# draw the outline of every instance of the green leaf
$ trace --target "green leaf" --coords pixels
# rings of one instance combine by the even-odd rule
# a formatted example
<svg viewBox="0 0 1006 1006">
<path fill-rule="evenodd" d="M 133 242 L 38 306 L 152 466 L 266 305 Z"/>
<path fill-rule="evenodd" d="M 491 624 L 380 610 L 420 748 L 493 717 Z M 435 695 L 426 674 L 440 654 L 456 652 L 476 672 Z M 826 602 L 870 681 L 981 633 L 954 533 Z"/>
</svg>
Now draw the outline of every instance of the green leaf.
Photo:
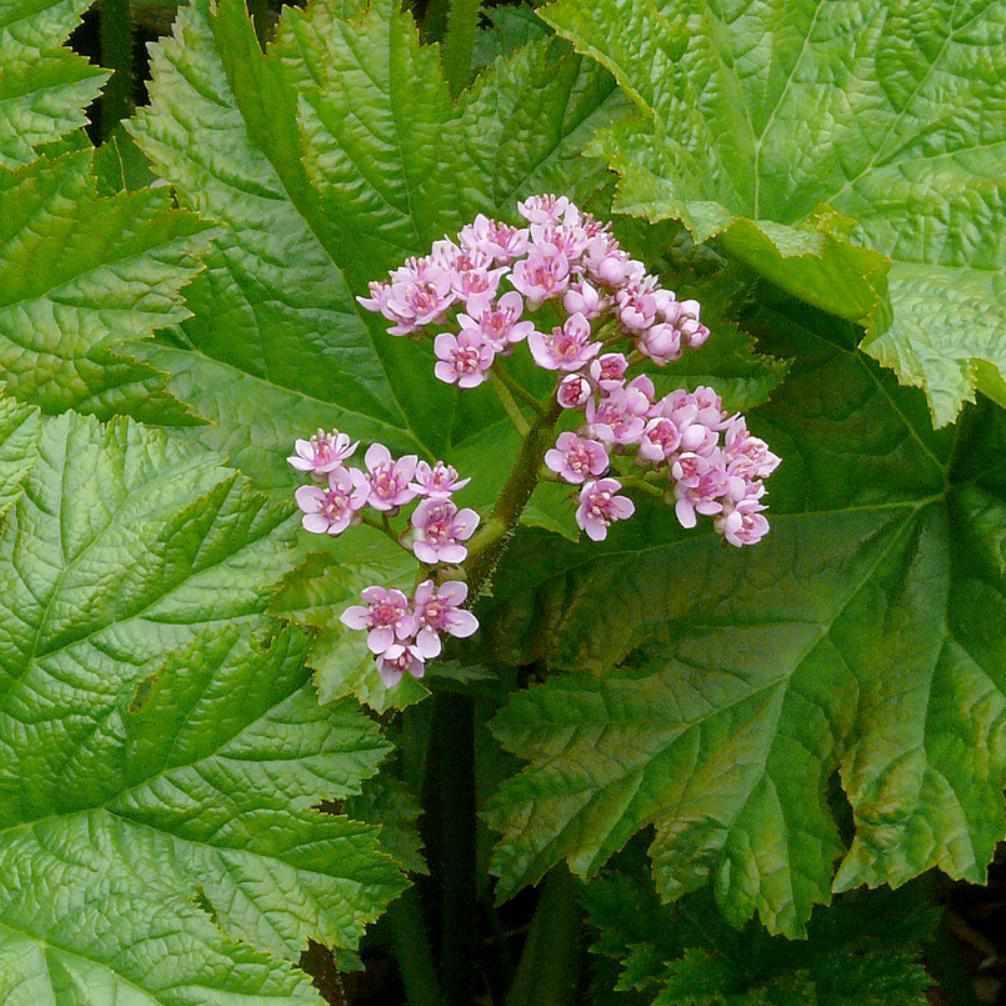
<svg viewBox="0 0 1006 1006">
<path fill-rule="evenodd" d="M 19 494 L 24 477 L 31 469 L 37 455 L 37 444 L 40 433 L 40 418 L 37 410 L 16 402 L 0 393 L 0 519 Z"/>
<path fill-rule="evenodd" d="M 473 69 L 480 69 L 493 63 L 498 57 L 510 55 L 529 43 L 547 36 L 550 29 L 538 18 L 532 7 L 516 6 L 501 6 L 484 10 L 484 15 L 492 25 L 479 31 L 476 38 L 473 54 Z"/>
<path fill-rule="evenodd" d="M 431 346 L 388 336 L 384 322 L 361 310 L 353 299 L 389 269 L 481 211 L 513 215 L 516 199 L 546 186 L 596 194 L 607 184 L 605 166 L 579 156 L 588 137 L 625 105 L 609 75 L 556 41 L 539 42 L 496 64 L 456 106 L 449 98 L 434 49 L 421 48 L 411 16 L 389 0 L 347 14 L 335 0 L 316 0 L 303 11 L 286 9 L 269 53 L 261 54 L 242 3 L 225 0 L 213 15 L 200 3 L 181 11 L 173 36 L 153 49 L 151 106 L 139 113 L 130 130 L 158 172 L 175 185 L 181 199 L 221 225 L 204 274 L 188 291 L 194 317 L 146 358 L 173 374 L 172 392 L 214 425 L 199 436 L 223 452 L 264 487 L 287 491 L 291 482 L 283 460 L 294 437 L 320 426 L 338 426 L 365 440 L 381 440 L 394 449 L 436 457 L 501 416 L 490 388 L 475 390 L 458 406 L 458 392 L 433 379 Z"/>
<path fill-rule="evenodd" d="M 338 947 L 354 947 L 364 928 L 404 886 L 399 872 L 381 850 L 377 828 L 315 811 L 322 799 L 354 796 L 388 750 L 376 727 L 353 705 L 319 708 L 304 663 L 306 639 L 296 631 L 281 631 L 263 614 L 276 581 L 293 564 L 289 510 L 270 503 L 207 453 L 122 420 L 107 426 L 69 414 L 45 421 L 36 460 L 0 534 L 0 875 L 0 986 L 8 1003 L 43 994 L 55 1003 L 97 1002 L 89 994 L 171 1004 L 231 1003 L 239 995 L 280 1002 L 315 1002 L 307 984 L 277 959 L 296 960 L 309 937 Z"/>
<path fill-rule="evenodd" d="M 869 329 L 864 347 L 908 384 L 925 389 L 936 425 L 951 422 L 977 387 L 994 395 L 1006 370 L 1006 330 L 1003 312 L 1002 242 L 1006 223 L 1001 165 L 1006 137 L 1006 116 L 999 71 L 1006 56 L 1003 3 L 914 0 L 896 7 L 879 0 L 843 4 L 760 0 L 739 12 L 711 0 L 673 0 L 669 3 L 559 0 L 541 13 L 557 32 L 608 67 L 643 110 L 643 117 L 602 135 L 598 146 L 621 176 L 617 208 L 653 220 L 680 219 L 700 241 L 717 235 L 724 249 L 794 295 Z M 884 304 L 885 261 L 876 251 L 893 259 L 888 279 L 894 319 L 889 329 Z"/>
<path fill-rule="evenodd" d="M 90 6 L 88 0 L 5 0 L 0 6 L 0 66 L 4 67 L 0 81 L 0 168 L 12 168 L 31 161 L 39 147 L 57 140 L 87 122 L 84 109 L 98 94 L 109 72 L 91 65 L 86 59 L 60 46 L 79 23 L 81 14 Z"/>
<path fill-rule="evenodd" d="M 772 534 L 755 549 L 731 550 L 713 532 L 683 532 L 665 507 L 640 503 L 638 515 L 589 553 L 529 532 L 515 541 L 497 578 L 496 645 L 515 663 L 541 658 L 552 671 L 574 671 L 514 699 L 495 724 L 501 741 L 532 764 L 500 790 L 491 819 L 504 835 L 495 860 L 504 898 L 564 858 L 579 875 L 590 876 L 640 828 L 656 826 L 651 852 L 660 895 L 672 899 L 711 879 L 727 919 L 740 924 L 756 913 L 773 932 L 801 934 L 814 904 L 829 902 L 835 860 L 842 858 L 834 889 L 902 883 L 932 867 L 978 883 L 1005 828 L 1001 792 L 1006 774 L 1006 644 L 998 628 L 1006 614 L 1006 481 L 1002 461 L 1006 416 L 991 406 L 972 412 L 953 432 L 933 434 L 920 395 L 902 390 L 857 352 L 838 346 L 849 337 L 817 314 L 787 315 L 765 310 L 756 330 L 769 349 L 801 353 L 783 391 L 752 420 L 785 461 L 770 483 Z M 827 797 L 829 780 L 839 771 L 854 814 L 856 836 L 849 849 L 842 844 Z"/>
<path fill-rule="evenodd" d="M 157 424 L 194 424 L 195 418 L 163 392 L 164 375 L 130 358 L 131 343 L 188 316 L 179 291 L 200 269 L 194 254 L 206 225 L 189 214 L 173 210 L 167 191 L 148 190 L 105 198 L 97 195 L 91 152 L 83 151 L 51 159 L 41 158 L 14 172 L 0 172 L 0 364 L 8 393 L 52 413 L 74 408 L 106 417 L 125 412 Z"/>
<path fill-rule="evenodd" d="M 428 875 L 429 871 L 422 852 L 422 840 L 418 830 L 418 821 L 422 814 L 422 808 L 418 798 L 405 783 L 386 772 L 367 782 L 362 793 L 349 799 L 345 806 L 346 813 L 353 818 L 379 826 L 381 845 L 400 866 L 411 873 Z"/>
<path fill-rule="evenodd" d="M 826 913 L 814 915 L 807 942 L 796 943 L 768 935 L 753 923 L 738 931 L 725 924 L 707 894 L 693 895 L 672 906 L 662 905 L 648 882 L 636 870 L 612 872 L 585 888 L 584 897 L 592 925 L 599 931 L 591 952 L 622 966 L 615 989 L 646 992 L 656 1006 L 924 1006 L 930 981 L 921 960 L 923 943 L 931 937 L 939 914 L 918 889 L 843 897 Z"/>
</svg>

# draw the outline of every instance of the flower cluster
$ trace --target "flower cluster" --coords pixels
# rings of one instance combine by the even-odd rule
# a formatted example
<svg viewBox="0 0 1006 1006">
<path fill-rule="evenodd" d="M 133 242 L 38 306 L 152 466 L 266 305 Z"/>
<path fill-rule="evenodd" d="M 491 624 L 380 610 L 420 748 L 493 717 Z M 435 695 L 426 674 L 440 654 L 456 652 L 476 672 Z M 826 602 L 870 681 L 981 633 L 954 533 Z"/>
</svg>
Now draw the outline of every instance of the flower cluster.
<svg viewBox="0 0 1006 1006">
<path fill-rule="evenodd" d="M 358 447 L 344 432 L 320 430 L 309 439 L 298 439 L 288 462 L 293 468 L 311 477 L 313 483 L 300 486 L 295 493 L 305 531 L 336 536 L 365 519 L 365 507 L 377 512 L 371 520 L 426 565 L 462 563 L 468 555 L 465 543 L 479 525 L 480 517 L 473 509 L 458 509 L 451 496 L 470 482 L 442 460 L 432 465 L 412 454 L 395 459 L 386 446 L 374 442 L 364 454 L 365 470 L 346 465 Z M 416 678 L 424 676 L 425 662 L 441 653 L 441 634 L 467 638 L 479 628 L 475 616 L 461 608 L 468 594 L 465 582 L 449 580 L 438 585 L 429 578 L 418 585 L 411 600 L 400 590 L 371 585 L 361 593 L 366 605 L 349 607 L 340 618 L 350 628 L 368 630 L 367 645 L 375 656 L 378 670 L 387 687 L 395 686 L 406 671 Z M 416 502 L 405 531 L 396 535 L 389 522 L 403 507 Z"/>
<path fill-rule="evenodd" d="M 762 440 L 750 434 L 743 416 L 727 413 L 712 389 L 677 390 L 658 399 L 651 378 L 644 374 L 629 377 L 630 369 L 645 360 L 661 368 L 704 344 L 709 337 L 697 300 L 680 300 L 622 248 L 608 227 L 563 196 L 538 195 L 517 204 L 526 225 L 518 227 L 479 216 L 453 239 L 435 242 L 429 256 L 410 259 L 383 282 L 374 282 L 360 304 L 392 321 L 391 334 L 419 336 L 429 327 L 455 329 L 434 334 L 435 377 L 466 389 L 483 384 L 497 360 L 525 341 L 536 365 L 557 374 L 556 400 L 565 409 L 585 412 L 578 432 L 563 432 L 543 460 L 556 477 L 580 487 L 576 514 L 578 525 L 593 540 L 605 539 L 610 523 L 633 516 L 634 502 L 618 492 L 632 483 L 671 502 L 682 526 L 692 528 L 699 514 L 712 517 L 715 529 L 733 546 L 755 545 L 767 532 L 764 481 L 781 462 Z M 566 318 L 546 332 L 526 315 L 550 301 L 561 307 Z M 620 470 L 631 454 L 644 473 L 635 477 Z M 627 352 L 605 351 L 626 340 L 632 344 Z"/>
</svg>

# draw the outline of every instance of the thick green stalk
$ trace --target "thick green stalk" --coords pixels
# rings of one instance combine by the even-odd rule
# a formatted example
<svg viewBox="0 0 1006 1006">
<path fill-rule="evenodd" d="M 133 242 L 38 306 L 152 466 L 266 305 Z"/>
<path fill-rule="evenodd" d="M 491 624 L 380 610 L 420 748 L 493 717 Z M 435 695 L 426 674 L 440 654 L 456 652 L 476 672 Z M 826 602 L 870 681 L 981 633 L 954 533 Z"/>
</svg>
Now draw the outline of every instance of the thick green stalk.
<svg viewBox="0 0 1006 1006">
<path fill-rule="evenodd" d="M 447 29 L 443 44 L 443 63 L 445 73 L 452 95 L 458 95 L 468 84 L 471 71 L 471 66 L 480 8 L 479 0 L 451 0 L 447 18 Z"/>
<path fill-rule="evenodd" d="M 516 974 L 506 1001 L 506 1006 L 574 1006 L 577 1000 L 581 956 L 580 939 L 581 922 L 575 881 L 564 864 L 560 864 L 547 875 Z"/>
<path fill-rule="evenodd" d="M 405 990 L 409 1006 L 442 1006 L 444 1001 L 437 977 L 431 948 L 426 930 L 421 903 L 415 887 L 411 887 L 389 907 L 387 918 L 392 946 Z"/>
<path fill-rule="evenodd" d="M 102 65 L 113 72 L 103 91 L 101 101 L 101 129 L 103 138 L 108 138 L 118 123 L 130 115 L 133 107 L 133 81 L 132 24 L 129 0 L 102 0 L 99 34 Z"/>
</svg>

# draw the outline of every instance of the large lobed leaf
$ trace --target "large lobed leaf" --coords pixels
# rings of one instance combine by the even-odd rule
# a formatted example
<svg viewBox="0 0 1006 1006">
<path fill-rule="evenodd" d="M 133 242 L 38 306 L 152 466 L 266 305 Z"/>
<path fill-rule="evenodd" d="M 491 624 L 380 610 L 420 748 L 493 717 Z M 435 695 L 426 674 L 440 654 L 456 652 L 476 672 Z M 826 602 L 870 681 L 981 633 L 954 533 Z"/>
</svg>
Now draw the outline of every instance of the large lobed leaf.
<svg viewBox="0 0 1006 1006">
<path fill-rule="evenodd" d="M 580 50 L 603 62 L 645 111 L 645 119 L 606 132 L 599 146 L 622 177 L 616 206 L 652 220 L 681 219 L 700 241 L 717 235 L 725 249 L 788 291 L 843 317 L 858 320 L 869 329 L 863 348 L 897 373 L 901 382 L 925 389 L 936 425 L 950 423 L 977 388 L 1006 404 L 1006 316 L 1003 312 L 1004 187 L 1001 165 L 1006 144 L 1006 97 L 1000 83 L 1006 55 L 1006 6 L 999 0 L 916 0 L 898 5 L 879 0 L 760 0 L 735 5 L 714 0 L 558 0 L 541 15 Z M 884 260 L 867 247 L 892 258 L 888 283 L 894 323 L 886 327 Z"/>
<path fill-rule="evenodd" d="M 455 415 L 458 392 L 433 379 L 431 347 L 387 336 L 385 323 L 360 309 L 353 297 L 410 254 L 419 254 L 480 210 L 513 216 L 516 198 L 548 186 L 588 197 L 606 184 L 604 164 L 580 157 L 585 141 L 625 106 L 609 74 L 554 40 L 541 40 L 496 63 L 456 105 L 450 99 L 435 50 L 421 48 L 412 16 L 391 0 L 347 5 L 328 0 L 285 11 L 267 54 L 260 52 L 243 4 L 226 0 L 211 14 L 201 2 L 181 11 L 173 37 L 154 48 L 150 105 L 131 126 L 137 142 L 185 202 L 222 224 L 205 273 L 188 292 L 194 318 L 184 323 L 175 341 L 150 352 L 150 361 L 173 372 L 172 391 L 215 424 L 207 436 L 264 487 L 290 487 L 283 459 L 294 437 L 323 424 L 434 458 L 501 416 L 490 389 L 474 391 Z"/>
<path fill-rule="evenodd" d="M 354 948 L 364 928 L 403 887 L 403 878 L 380 846 L 379 829 L 315 810 L 320 801 L 355 795 L 389 749 L 376 727 L 353 703 L 319 708 L 304 663 L 306 639 L 294 630 L 279 630 L 263 615 L 276 580 L 293 562 L 288 511 L 271 504 L 207 453 L 122 420 L 108 426 L 71 414 L 44 422 L 31 471 L 16 459 L 24 489 L 7 515 L 0 542 L 0 988 L 4 1002 L 187 1004 L 319 1001 L 291 965 L 310 938 L 337 948 Z"/>
<path fill-rule="evenodd" d="M 505 897 L 564 857 L 578 874 L 589 876 L 639 829 L 654 825 L 651 855 L 659 891 L 668 900 L 711 880 L 726 917 L 739 924 L 757 913 L 773 932 L 801 934 L 814 904 L 828 902 L 831 890 L 904 881 L 934 866 L 956 877 L 981 882 L 994 847 L 1006 830 L 1001 797 L 1006 771 L 1006 534 L 1006 416 L 994 407 L 974 409 L 953 432 L 933 434 L 919 394 L 902 390 L 851 347 L 820 337 L 831 329 L 821 317 L 763 313 L 768 346 L 800 353 L 789 382 L 755 422 L 786 461 L 771 482 L 772 534 L 756 548 L 733 551 L 712 533 L 680 532 L 665 508 L 640 507 L 639 516 L 589 553 L 527 533 L 514 544 L 496 583 L 504 607 L 496 638 L 506 660 L 542 659 L 552 671 L 573 671 L 513 699 L 495 726 L 505 746 L 532 762 L 498 794 L 491 820 L 503 833 L 495 865 Z M 834 774 L 839 772 L 854 815 L 855 838 L 847 849 L 839 835 L 827 794 Z"/>
</svg>

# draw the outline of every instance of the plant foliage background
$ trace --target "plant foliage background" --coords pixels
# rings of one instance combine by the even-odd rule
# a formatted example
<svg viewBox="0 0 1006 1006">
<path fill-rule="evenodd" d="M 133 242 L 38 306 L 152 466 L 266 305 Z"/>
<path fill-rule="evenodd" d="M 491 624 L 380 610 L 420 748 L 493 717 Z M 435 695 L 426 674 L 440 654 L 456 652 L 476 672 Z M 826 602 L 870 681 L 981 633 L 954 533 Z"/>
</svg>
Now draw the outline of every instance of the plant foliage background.
<svg viewBox="0 0 1006 1006">
<path fill-rule="evenodd" d="M 282 12 L 264 52 L 240 0 L 193 0 L 151 51 L 149 102 L 96 148 L 80 127 L 109 76 L 64 45 L 86 7 L 80 0 L 4 0 L 0 7 L 0 948 L 0 999 L 23 1004 L 320 1002 L 298 961 L 311 939 L 352 968 L 361 935 L 425 868 L 416 831 L 430 690 L 412 681 L 387 694 L 336 616 L 370 578 L 410 578 L 415 570 L 367 534 L 317 545 L 297 535 L 285 456 L 295 436 L 325 425 L 473 473 L 466 505 L 489 505 L 517 455 L 518 440 L 489 392 L 464 396 L 430 379 L 430 348 L 392 337 L 353 300 L 375 278 L 481 211 L 510 220 L 518 197 L 556 190 L 615 220 L 622 241 L 657 264 L 667 285 L 701 299 L 714 337 L 672 375 L 690 387 L 711 382 L 786 459 L 772 485 L 773 533 L 757 550 L 726 551 L 712 532 L 682 532 L 666 509 L 646 509 L 602 545 L 582 544 L 550 487 L 538 487 L 484 600 L 482 642 L 426 682 L 437 695 L 478 695 L 474 780 L 480 857 L 503 901 L 565 862 L 584 887 L 599 962 L 592 993 L 598 1003 L 922 1003 L 917 948 L 933 921 L 907 894 L 856 895 L 821 913 L 836 892 L 901 885 L 931 870 L 979 883 L 1006 828 L 1006 320 L 1003 315 L 1006 4 L 982 2 L 559 0 L 537 12 L 502 7 L 478 29 L 471 82 L 452 93 L 438 47 L 421 43 L 413 14 L 392 0 L 318 0 Z M 862 956 L 858 920 L 887 912 L 890 953 Z M 775 938 L 812 936 L 798 952 Z M 490 911 L 486 873 L 477 898 Z"/>
</svg>

